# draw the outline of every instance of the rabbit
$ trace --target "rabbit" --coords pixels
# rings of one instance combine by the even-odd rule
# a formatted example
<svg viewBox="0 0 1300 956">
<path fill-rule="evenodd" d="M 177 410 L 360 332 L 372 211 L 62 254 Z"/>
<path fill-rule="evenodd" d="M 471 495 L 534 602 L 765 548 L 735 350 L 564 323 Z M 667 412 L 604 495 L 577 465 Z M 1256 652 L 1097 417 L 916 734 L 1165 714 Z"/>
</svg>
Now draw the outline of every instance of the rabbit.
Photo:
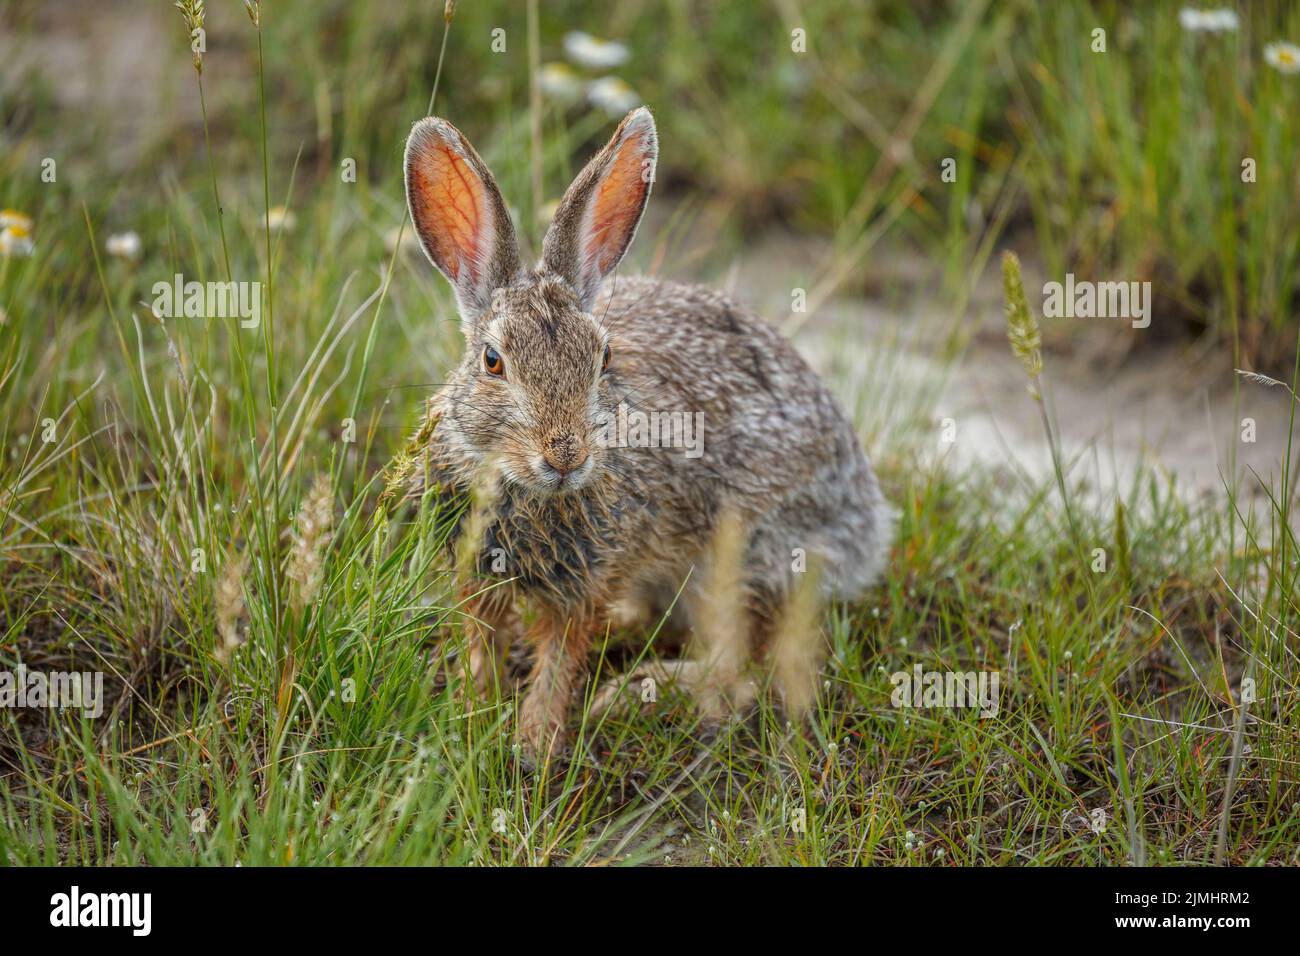
<svg viewBox="0 0 1300 956">
<path fill-rule="evenodd" d="M 460 365 L 428 403 L 433 428 L 411 494 L 430 486 L 465 496 L 483 480 L 490 486 L 482 522 L 462 521 L 478 537 L 476 578 L 460 585 L 470 636 L 468 666 L 472 687 L 483 694 L 500 681 L 503 656 L 517 635 L 533 650 L 533 661 L 515 718 L 520 753 L 536 762 L 564 745 L 568 710 L 584 676 L 589 648 L 617 616 L 623 624 L 671 602 L 704 554 L 723 514 L 736 514 L 743 529 L 744 623 L 752 645 L 760 649 L 793 586 L 798 554 L 815 555 L 826 572 L 819 585 L 825 598 L 854 599 L 877 582 L 887 561 L 893 517 L 853 428 L 827 388 L 784 338 L 757 316 L 710 287 L 615 274 L 637 231 L 654 179 L 659 137 L 649 109 L 631 111 L 567 190 L 544 237 L 539 265 L 523 266 L 508 209 L 490 171 L 465 137 L 448 121 L 431 116 L 414 124 L 405 149 L 405 183 L 411 219 L 423 251 L 453 287 L 467 348 Z M 611 423 L 656 411 L 678 414 L 668 441 L 622 440 Z M 701 593 L 687 587 L 680 597 L 688 618 Z"/>
</svg>

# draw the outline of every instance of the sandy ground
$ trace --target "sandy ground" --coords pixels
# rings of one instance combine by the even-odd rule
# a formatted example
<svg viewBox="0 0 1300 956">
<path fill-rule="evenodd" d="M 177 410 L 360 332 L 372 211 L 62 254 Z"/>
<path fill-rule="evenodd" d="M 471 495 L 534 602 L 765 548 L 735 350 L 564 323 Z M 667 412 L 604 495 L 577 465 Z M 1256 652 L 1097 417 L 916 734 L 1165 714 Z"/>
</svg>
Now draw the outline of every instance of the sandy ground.
<svg viewBox="0 0 1300 956">
<path fill-rule="evenodd" d="M 1173 477 L 1185 497 L 1222 496 L 1235 467 L 1241 493 L 1260 494 L 1260 482 L 1280 482 L 1290 422 L 1291 397 L 1286 388 L 1255 385 L 1234 373 L 1230 353 L 1210 342 L 1159 345 L 1116 341 L 1119 337 L 1155 334 L 1161 316 L 1154 314 L 1151 329 L 1134 331 L 1119 319 L 1043 319 L 1048 392 L 1065 458 L 1075 461 L 1075 473 L 1101 492 L 1128 486 L 1142 462 Z M 880 297 L 839 296 L 795 334 L 796 345 L 819 369 L 842 363 L 846 342 L 860 343 L 863 356 L 875 349 L 897 350 L 887 361 L 893 373 L 878 402 L 909 389 L 920 393 L 928 412 L 917 426 L 933 432 L 933 452 L 959 466 L 974 464 L 1001 467 L 1011 463 L 1033 476 L 1050 476 L 1052 465 L 1039 408 L 1028 396 L 1025 376 L 1006 342 L 1000 274 L 996 260 L 986 269 L 959 324 L 970 339 L 955 365 L 940 358 L 943 329 L 954 322 L 952 307 L 936 295 L 938 269 L 918 257 L 894 254 L 864 264 L 861 287 L 884 290 Z M 726 283 L 774 322 L 790 321 L 791 289 L 809 283 L 831 252 L 820 242 L 775 234 L 760 240 L 737 261 Z M 1026 284 L 1031 307 L 1041 306 L 1042 273 L 1026 260 Z M 1291 368 L 1257 370 L 1289 382 Z M 1250 437 L 1243 420 L 1253 420 L 1254 442 Z"/>
<path fill-rule="evenodd" d="M 106 179 L 137 164 L 155 143 L 181 126 L 201 129 L 202 116 L 189 63 L 184 23 L 172 2 L 142 2 L 138 0 L 41 0 L 15 0 L 13 8 L 0 3 L 0 97 L 21 101 L 30 96 L 50 97 L 53 106 L 67 121 L 67 135 L 56 160 L 94 169 Z M 226 40 L 232 31 L 248 27 L 241 2 L 208 4 L 204 59 L 209 113 L 214 117 L 230 104 L 245 103 L 254 92 L 253 80 L 241 54 Z M 19 149 L 41 149 L 38 143 L 18 142 Z"/>
</svg>

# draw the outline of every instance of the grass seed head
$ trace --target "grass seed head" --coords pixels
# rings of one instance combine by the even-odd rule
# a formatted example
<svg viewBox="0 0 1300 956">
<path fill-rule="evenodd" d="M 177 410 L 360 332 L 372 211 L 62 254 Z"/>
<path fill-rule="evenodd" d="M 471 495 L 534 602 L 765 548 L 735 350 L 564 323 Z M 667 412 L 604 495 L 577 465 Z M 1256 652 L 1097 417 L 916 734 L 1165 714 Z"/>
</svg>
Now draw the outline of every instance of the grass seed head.
<svg viewBox="0 0 1300 956">
<path fill-rule="evenodd" d="M 407 494 L 411 480 L 417 468 L 425 458 L 440 416 L 430 408 L 421 426 L 386 466 L 383 473 L 383 490 L 378 501 L 379 508 L 384 511 L 391 502 L 399 501 Z"/>
<path fill-rule="evenodd" d="M 296 610 L 301 611 L 316 599 L 323 579 L 324 557 L 331 540 L 333 524 L 333 490 L 329 475 L 321 473 L 315 480 L 299 511 L 289 562 L 288 576 L 293 585 L 290 602 Z"/>
<path fill-rule="evenodd" d="M 222 666 L 227 665 L 233 652 L 243 641 L 238 629 L 239 622 L 245 610 L 243 582 L 248 566 L 247 556 L 240 554 L 227 559 L 217 580 L 215 599 L 217 627 L 220 642 L 215 653 Z"/>
<path fill-rule="evenodd" d="M 195 33 L 203 29 L 206 13 L 203 0 L 175 0 L 175 6 L 181 13 L 187 29 L 187 34 L 191 40 L 191 48 L 193 52 L 194 67 L 197 73 L 202 74 L 202 50 L 194 45 Z"/>
<path fill-rule="evenodd" d="M 1021 363 L 1029 378 L 1028 390 L 1036 401 L 1040 398 L 1038 380 L 1042 372 L 1041 333 L 1037 320 L 1029 309 L 1024 289 L 1019 260 L 1013 251 L 1005 251 L 1003 257 L 1003 278 L 1006 316 L 1008 325 L 1008 338 L 1013 352 Z"/>
</svg>

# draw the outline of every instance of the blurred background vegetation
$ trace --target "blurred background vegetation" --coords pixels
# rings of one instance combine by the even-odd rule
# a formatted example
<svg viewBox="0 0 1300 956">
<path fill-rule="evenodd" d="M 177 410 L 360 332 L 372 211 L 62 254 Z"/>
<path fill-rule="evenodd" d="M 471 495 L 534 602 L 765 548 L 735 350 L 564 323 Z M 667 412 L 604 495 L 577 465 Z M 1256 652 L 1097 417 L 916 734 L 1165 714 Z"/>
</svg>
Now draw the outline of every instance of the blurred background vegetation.
<svg viewBox="0 0 1300 956">
<path fill-rule="evenodd" d="M 576 165 L 630 102 L 651 104 L 662 130 L 661 191 L 691 199 L 691 223 L 715 230 L 721 251 L 773 224 L 834 240 L 822 291 L 859 285 L 865 249 L 902 246 L 933 260 L 958 305 L 1000 235 L 1023 240 L 1049 273 L 1154 282 L 1157 338 L 1205 331 L 1279 372 L 1294 349 L 1300 179 L 1292 117 L 1300 100 L 1300 78 L 1266 62 L 1268 43 L 1300 39 L 1300 6 L 1283 2 L 1242 5 L 1233 29 L 1203 29 L 1181 20 L 1182 2 L 861 2 L 630 0 L 571 0 L 541 3 L 538 37 L 544 154 L 543 197 L 531 196 L 528 28 L 525 3 L 459 2 L 436 110 L 461 126 L 495 169 L 527 232 L 537 236 L 534 208 L 556 199 Z M 170 4 L 7 1 L 0 153 L 0 203 L 43 219 L 107 201 L 123 208 L 174 180 L 180 189 L 201 173 L 202 127 L 186 64 L 185 29 Z M 267 8 L 264 52 L 275 191 L 291 205 L 340 186 L 339 165 L 347 157 L 400 220 L 399 161 L 405 131 L 428 105 L 443 27 L 443 2 L 365 4 L 342 0 L 286 0 Z M 204 80 L 214 150 L 223 175 L 261 175 L 255 35 L 235 1 L 210 4 Z M 35 162 L 52 152 L 75 159 L 62 165 L 75 188 L 45 192 L 28 187 Z M 120 97 L 117 110 L 68 110 L 98 93 Z M 943 159 L 956 159 L 956 182 L 940 180 Z M 1106 51 L 1093 52 L 1095 28 L 1105 29 Z M 575 31 L 609 42 L 565 43 Z M 1254 182 L 1242 182 L 1245 159 L 1254 159 Z M 155 219 L 135 227 L 160 233 L 167 227 Z M 794 52 L 799 29 L 807 52 Z"/>
</svg>

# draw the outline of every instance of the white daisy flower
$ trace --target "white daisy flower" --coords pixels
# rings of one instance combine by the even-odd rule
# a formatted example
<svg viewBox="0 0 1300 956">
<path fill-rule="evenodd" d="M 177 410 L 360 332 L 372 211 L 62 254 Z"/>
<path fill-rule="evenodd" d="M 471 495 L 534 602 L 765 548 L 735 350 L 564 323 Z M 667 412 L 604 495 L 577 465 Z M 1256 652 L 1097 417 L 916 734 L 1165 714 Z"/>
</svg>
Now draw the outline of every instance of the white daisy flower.
<svg viewBox="0 0 1300 956">
<path fill-rule="evenodd" d="M 566 34 L 563 41 L 566 52 L 572 61 L 581 66 L 594 70 L 605 70 L 619 66 L 626 62 L 630 54 L 626 46 L 616 42 L 603 40 L 581 31 L 573 31 Z"/>
<path fill-rule="evenodd" d="M 1267 45 L 1264 50 L 1264 56 L 1267 63 L 1282 73 L 1289 74 L 1300 72 L 1300 46 L 1284 41 L 1277 41 Z"/>
<path fill-rule="evenodd" d="M 613 118 L 619 118 L 642 103 L 640 97 L 629 85 L 619 78 L 610 76 L 600 78 L 591 82 L 587 88 L 587 98 L 591 104 L 603 110 Z"/>
<path fill-rule="evenodd" d="M 1239 27 L 1239 19 L 1237 13 L 1229 9 L 1224 8 L 1212 10 L 1198 10 L 1184 7 L 1179 14 L 1180 25 L 1189 32 L 1206 32 L 1215 33 L 1236 31 Z"/>
<path fill-rule="evenodd" d="M 290 231 L 296 226 L 296 217 L 294 213 L 282 206 L 271 207 L 267 214 L 267 221 L 271 231 Z"/>
<path fill-rule="evenodd" d="M 1225 8 L 1206 12 L 1211 24 L 1210 32 L 1236 32 L 1239 27 L 1239 17 L 1235 11 Z"/>
<path fill-rule="evenodd" d="M 12 227 L 19 227 L 24 231 L 30 233 L 34 224 L 32 218 L 14 209 L 4 209 L 0 211 L 0 229 Z"/>
<path fill-rule="evenodd" d="M 142 251 L 142 243 L 138 234 L 133 231 L 111 235 L 106 239 L 105 249 L 109 255 L 130 260 L 138 259 Z"/>
<path fill-rule="evenodd" d="M 34 249 L 34 245 L 29 230 L 21 225 L 14 224 L 0 228 L 0 256 L 11 257 L 26 257 L 31 255 Z"/>
<path fill-rule="evenodd" d="M 565 63 L 546 63 L 540 69 L 538 79 L 540 89 L 545 95 L 564 102 L 575 102 L 580 99 L 583 93 L 583 81 L 577 73 Z"/>
</svg>

